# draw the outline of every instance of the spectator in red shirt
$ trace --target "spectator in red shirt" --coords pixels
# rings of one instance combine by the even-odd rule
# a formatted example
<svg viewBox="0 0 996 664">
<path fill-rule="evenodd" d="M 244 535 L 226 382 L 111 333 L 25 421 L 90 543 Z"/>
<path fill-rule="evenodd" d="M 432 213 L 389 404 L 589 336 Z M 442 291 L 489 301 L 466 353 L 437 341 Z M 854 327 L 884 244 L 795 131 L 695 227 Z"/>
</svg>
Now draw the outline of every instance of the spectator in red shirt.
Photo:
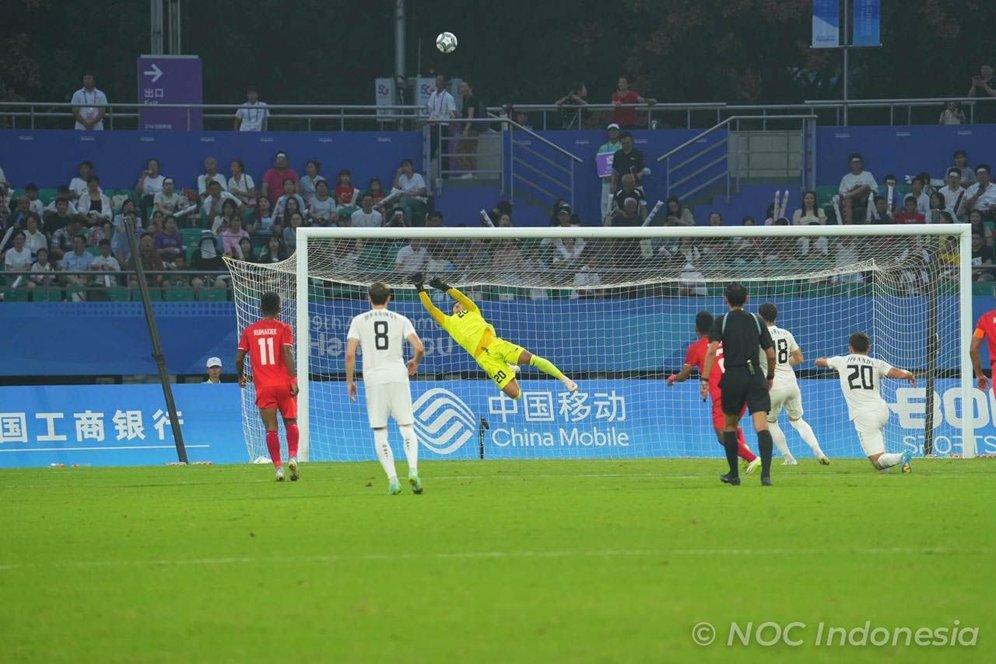
<svg viewBox="0 0 996 664">
<path fill-rule="evenodd" d="M 338 175 L 338 180 L 333 193 L 335 200 L 345 205 L 351 205 L 354 201 L 356 191 L 351 179 L 351 172 L 347 169 L 342 169 Z M 349 196 L 344 201 L 343 194 Z"/>
<path fill-rule="evenodd" d="M 295 184 L 295 193 L 300 194 L 300 178 L 296 172 L 288 166 L 288 160 L 286 152 L 278 152 L 275 156 L 274 165 L 271 169 L 267 170 L 263 176 L 262 195 L 270 200 L 271 207 L 275 208 L 277 201 L 283 192 L 283 184 L 285 179 L 291 179 Z"/>
<path fill-rule="evenodd" d="M 627 76 L 621 76 L 618 80 L 618 89 L 612 93 L 612 102 L 615 107 L 612 122 L 619 125 L 623 129 L 637 128 L 636 108 L 626 107 L 622 105 L 641 104 L 656 104 L 656 99 L 643 97 L 636 91 L 630 88 L 630 84 Z"/>
<path fill-rule="evenodd" d="M 908 195 L 904 200 L 904 210 L 895 215 L 895 223 L 900 224 L 912 224 L 914 223 L 921 224 L 925 223 L 925 216 L 917 210 L 917 200 L 912 196 Z"/>
</svg>

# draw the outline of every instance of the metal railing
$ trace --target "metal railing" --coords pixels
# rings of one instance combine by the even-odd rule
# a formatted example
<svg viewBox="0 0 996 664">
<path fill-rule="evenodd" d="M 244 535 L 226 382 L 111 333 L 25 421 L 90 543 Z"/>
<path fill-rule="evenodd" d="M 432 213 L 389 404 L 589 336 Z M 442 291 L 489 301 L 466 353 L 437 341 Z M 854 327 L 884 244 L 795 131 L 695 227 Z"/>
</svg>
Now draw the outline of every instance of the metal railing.
<svg viewBox="0 0 996 664">
<path fill-rule="evenodd" d="M 735 149 L 731 149 L 730 133 L 736 136 L 747 122 L 758 123 L 763 131 L 771 129 L 772 125 L 788 123 L 800 125 L 802 151 L 800 168 L 802 190 L 810 189 L 815 182 L 815 165 L 814 134 L 816 115 L 786 115 L 774 117 L 747 115 L 731 116 L 672 149 L 657 158 L 657 163 L 664 163 L 665 189 L 667 197 L 676 196 L 680 199 L 687 199 L 721 182 L 725 182 L 725 196 L 728 204 L 734 191 L 739 192 L 743 171 L 740 165 L 749 159 L 749 147 L 744 150 L 744 142 L 738 140 Z M 701 144 L 711 136 L 722 131 L 726 131 L 718 139 L 701 148 Z M 698 150 L 687 156 L 683 155 L 697 146 Z"/>
</svg>

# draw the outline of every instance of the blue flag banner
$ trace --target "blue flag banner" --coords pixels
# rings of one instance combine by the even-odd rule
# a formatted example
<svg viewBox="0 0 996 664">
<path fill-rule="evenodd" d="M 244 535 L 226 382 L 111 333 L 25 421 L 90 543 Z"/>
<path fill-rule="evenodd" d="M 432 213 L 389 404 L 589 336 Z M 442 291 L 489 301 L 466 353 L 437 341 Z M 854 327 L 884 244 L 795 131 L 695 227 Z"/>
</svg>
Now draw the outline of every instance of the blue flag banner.
<svg viewBox="0 0 996 664">
<path fill-rule="evenodd" d="M 839 0 L 813 0 L 812 37 L 812 48 L 835 48 L 840 46 L 840 25 Z"/>
<path fill-rule="evenodd" d="M 880 0 L 854 0 L 854 13 L 852 45 L 856 47 L 872 47 L 881 45 L 880 36 L 881 8 Z"/>
</svg>

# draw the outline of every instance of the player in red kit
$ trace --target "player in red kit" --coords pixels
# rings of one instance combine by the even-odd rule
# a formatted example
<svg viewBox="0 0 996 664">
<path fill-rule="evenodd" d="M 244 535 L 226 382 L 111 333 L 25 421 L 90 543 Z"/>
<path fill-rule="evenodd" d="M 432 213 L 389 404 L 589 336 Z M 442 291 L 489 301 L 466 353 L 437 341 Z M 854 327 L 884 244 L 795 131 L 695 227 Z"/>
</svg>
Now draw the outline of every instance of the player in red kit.
<svg viewBox="0 0 996 664">
<path fill-rule="evenodd" d="M 236 356 L 236 367 L 240 386 L 244 388 L 246 384 L 245 369 L 245 357 L 250 354 L 252 375 L 256 391 L 256 403 L 266 430 L 266 444 L 276 471 L 276 481 L 284 481 L 278 433 L 277 410 L 282 416 L 284 421 L 288 447 L 290 479 L 295 482 L 298 478 L 298 465 L 297 456 L 300 433 L 296 423 L 298 387 L 293 350 L 293 331 L 291 326 L 279 320 L 281 305 L 279 294 L 272 292 L 261 295 L 260 308 L 263 317 L 243 331 Z"/>
<path fill-rule="evenodd" d="M 699 339 L 691 344 L 687 351 L 684 365 L 679 373 L 670 375 L 666 384 L 670 387 L 689 378 L 695 367 L 701 376 L 709 343 L 708 335 L 713 323 L 713 315 L 705 310 L 696 315 L 696 329 Z M 712 404 L 712 416 L 714 428 L 720 443 L 722 443 L 724 420 L 721 404 L 721 392 L 719 383 L 723 373 L 722 346 L 717 349 L 717 363 L 709 378 L 709 391 Z M 738 456 L 748 462 L 744 474 L 751 474 L 760 464 L 760 460 L 754 455 L 746 444 L 742 428 L 737 426 Z"/>
<path fill-rule="evenodd" d="M 986 393 L 992 385 L 990 378 L 983 373 L 979 351 L 984 338 L 988 340 L 990 367 L 993 371 L 992 375 L 996 376 L 996 308 L 983 314 L 979 319 L 971 341 L 970 350 L 970 355 L 978 388 Z"/>
</svg>

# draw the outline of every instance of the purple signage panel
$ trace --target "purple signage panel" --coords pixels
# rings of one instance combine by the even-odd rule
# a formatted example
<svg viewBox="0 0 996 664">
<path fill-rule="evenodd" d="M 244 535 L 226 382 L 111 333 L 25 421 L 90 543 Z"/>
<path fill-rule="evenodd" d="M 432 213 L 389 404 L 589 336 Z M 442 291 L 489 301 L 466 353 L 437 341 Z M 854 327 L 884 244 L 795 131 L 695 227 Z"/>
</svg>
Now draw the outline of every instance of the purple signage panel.
<svg viewBox="0 0 996 664">
<path fill-rule="evenodd" d="M 202 64 L 199 56 L 177 55 L 143 55 L 138 58 L 138 103 L 143 105 L 139 111 L 139 130 L 165 130 L 202 131 L 202 110 L 198 108 L 157 108 L 157 106 L 167 104 L 189 104 L 200 105 L 202 101 Z"/>
</svg>

